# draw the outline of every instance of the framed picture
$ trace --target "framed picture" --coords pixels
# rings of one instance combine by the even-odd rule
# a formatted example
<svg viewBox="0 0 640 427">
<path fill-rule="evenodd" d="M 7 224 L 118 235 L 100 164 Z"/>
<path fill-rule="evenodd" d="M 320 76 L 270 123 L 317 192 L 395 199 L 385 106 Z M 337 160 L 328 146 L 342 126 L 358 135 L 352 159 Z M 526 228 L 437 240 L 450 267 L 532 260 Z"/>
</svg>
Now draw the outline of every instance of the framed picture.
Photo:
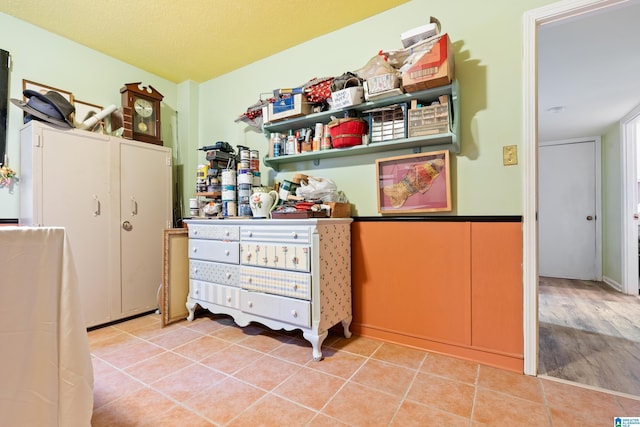
<svg viewBox="0 0 640 427">
<path fill-rule="evenodd" d="M 163 230 L 163 277 L 159 305 L 161 312 L 161 324 L 163 327 L 167 325 L 187 318 L 188 312 L 185 304 L 187 300 L 189 289 L 189 269 L 188 246 L 188 231 L 185 227 L 181 229 L 167 229 Z"/>
<path fill-rule="evenodd" d="M 451 211 L 450 167 L 448 150 L 438 151 L 386 158 L 376 160 L 378 212 L 382 214 L 397 214 Z"/>
<path fill-rule="evenodd" d="M 54 91 L 60 93 L 69 103 L 74 104 L 74 98 L 72 93 L 61 89 L 59 89 L 39 83 L 23 79 L 23 90 L 32 90 L 40 93 L 45 94 L 50 91 Z"/>
<path fill-rule="evenodd" d="M 75 123 L 81 123 L 88 119 L 91 115 L 99 113 L 103 108 L 103 107 L 93 104 L 82 101 L 76 99 L 72 102 L 75 108 Z"/>
</svg>

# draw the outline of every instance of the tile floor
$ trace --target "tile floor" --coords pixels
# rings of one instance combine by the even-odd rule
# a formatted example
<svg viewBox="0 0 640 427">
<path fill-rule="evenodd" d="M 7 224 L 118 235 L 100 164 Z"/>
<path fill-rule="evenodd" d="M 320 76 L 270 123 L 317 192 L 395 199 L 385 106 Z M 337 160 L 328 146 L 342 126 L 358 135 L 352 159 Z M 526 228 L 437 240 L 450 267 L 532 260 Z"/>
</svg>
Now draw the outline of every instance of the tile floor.
<svg viewBox="0 0 640 427">
<path fill-rule="evenodd" d="M 95 374 L 93 427 L 112 426 L 288 426 L 515 426 L 613 426 L 614 416 L 640 416 L 640 399 L 595 391 L 548 379 L 525 376 L 446 356 L 357 336 L 347 339 L 331 333 L 323 345 L 324 361 L 312 361 L 310 344 L 298 333 L 274 332 L 255 324 L 239 329 L 229 317 L 201 314 L 192 322 L 183 321 L 161 328 L 159 315 L 153 314 L 88 332 Z"/>
</svg>

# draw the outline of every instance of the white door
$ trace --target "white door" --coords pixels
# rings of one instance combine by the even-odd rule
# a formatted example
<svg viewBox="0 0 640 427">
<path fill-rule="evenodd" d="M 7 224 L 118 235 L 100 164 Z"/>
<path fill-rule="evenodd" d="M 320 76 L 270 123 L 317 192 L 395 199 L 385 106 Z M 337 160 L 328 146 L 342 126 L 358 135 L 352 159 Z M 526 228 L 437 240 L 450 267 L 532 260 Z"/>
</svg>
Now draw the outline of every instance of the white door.
<svg viewBox="0 0 640 427">
<path fill-rule="evenodd" d="M 73 133 L 69 131 L 61 131 L 43 127 L 42 132 L 42 169 L 41 173 L 42 197 L 42 225 L 47 226 L 65 226 L 73 260 L 79 281 L 80 296 L 86 327 L 94 326 L 112 320 L 108 302 L 112 296 L 111 291 L 114 281 L 119 282 L 119 278 L 110 267 L 112 260 L 110 256 L 111 224 L 109 190 L 110 141 L 105 137 L 88 133 Z"/>
<path fill-rule="evenodd" d="M 163 229 L 171 227 L 171 154 L 170 149 L 151 144 L 128 141 L 122 141 L 120 159 L 121 219 L 120 239 L 121 247 L 122 291 L 122 314 L 143 312 L 157 308 L 157 293 L 162 280 L 162 265 Z"/>
<path fill-rule="evenodd" d="M 597 178 L 599 172 L 596 149 L 596 140 L 563 142 L 541 145 L 538 150 L 538 175 L 539 193 L 538 210 L 539 232 L 539 275 L 544 276 L 575 279 L 599 280 L 600 270 L 599 251 L 597 239 Z"/>
</svg>

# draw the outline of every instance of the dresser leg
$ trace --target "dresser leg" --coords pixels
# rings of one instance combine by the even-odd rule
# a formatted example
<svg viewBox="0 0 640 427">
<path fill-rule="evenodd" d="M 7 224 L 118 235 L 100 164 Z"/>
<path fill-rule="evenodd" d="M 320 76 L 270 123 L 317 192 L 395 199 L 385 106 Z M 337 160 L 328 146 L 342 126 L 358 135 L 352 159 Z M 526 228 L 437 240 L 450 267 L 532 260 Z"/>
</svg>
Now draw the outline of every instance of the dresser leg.
<svg viewBox="0 0 640 427">
<path fill-rule="evenodd" d="M 187 300 L 186 305 L 186 307 L 188 311 L 188 315 L 187 320 L 189 321 L 193 321 L 195 313 L 195 310 L 197 303 L 189 300 Z"/>
<path fill-rule="evenodd" d="M 312 352 L 314 361 L 321 361 L 323 358 L 321 346 L 328 334 L 328 331 L 325 331 L 319 334 L 315 334 L 311 332 L 303 331 L 303 337 L 312 344 Z"/>
<path fill-rule="evenodd" d="M 349 329 L 350 325 L 352 321 L 352 316 L 348 316 L 348 317 L 342 320 L 341 323 L 343 327 L 344 331 L 344 335 L 346 338 L 350 338 L 352 335 L 352 334 Z"/>
</svg>

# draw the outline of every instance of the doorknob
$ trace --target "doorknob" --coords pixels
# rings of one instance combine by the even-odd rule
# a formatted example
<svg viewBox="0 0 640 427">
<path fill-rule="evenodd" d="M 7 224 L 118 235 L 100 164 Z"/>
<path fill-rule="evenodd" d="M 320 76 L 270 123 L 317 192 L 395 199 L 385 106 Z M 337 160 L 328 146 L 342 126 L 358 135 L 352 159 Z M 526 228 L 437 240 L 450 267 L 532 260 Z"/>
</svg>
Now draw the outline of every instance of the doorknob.
<svg viewBox="0 0 640 427">
<path fill-rule="evenodd" d="M 589 215 L 585 218 L 589 221 L 593 220 L 593 216 Z"/>
<path fill-rule="evenodd" d="M 132 230 L 133 226 L 132 225 L 129 221 L 124 221 L 122 224 L 122 228 L 127 231 L 128 231 Z"/>
</svg>

